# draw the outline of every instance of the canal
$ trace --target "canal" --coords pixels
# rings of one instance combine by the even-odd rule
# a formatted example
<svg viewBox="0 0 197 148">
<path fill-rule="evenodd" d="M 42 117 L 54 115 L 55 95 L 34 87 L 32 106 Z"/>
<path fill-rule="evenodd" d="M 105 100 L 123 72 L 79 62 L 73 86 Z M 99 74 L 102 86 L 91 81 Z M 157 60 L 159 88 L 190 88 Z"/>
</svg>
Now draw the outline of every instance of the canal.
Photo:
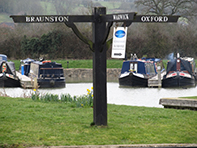
<svg viewBox="0 0 197 148">
<path fill-rule="evenodd" d="M 138 88 L 124 87 L 120 87 L 118 82 L 107 82 L 107 100 L 108 104 L 127 105 L 131 106 L 135 106 L 156 107 L 161 108 L 164 106 L 159 105 L 159 102 L 160 98 L 173 97 L 197 96 L 197 87 L 191 88 L 173 88 L 175 89 L 169 88 Z M 87 89 L 91 89 L 93 85 L 93 83 L 67 83 L 65 88 L 55 89 L 38 89 L 41 94 L 45 94 L 48 93 L 61 95 L 62 94 L 69 94 L 72 96 L 77 96 L 87 94 Z M 21 97 L 30 96 L 33 91 L 32 89 L 14 88 L 0 88 L 0 92 L 3 94 L 6 94 L 11 97 Z"/>
</svg>

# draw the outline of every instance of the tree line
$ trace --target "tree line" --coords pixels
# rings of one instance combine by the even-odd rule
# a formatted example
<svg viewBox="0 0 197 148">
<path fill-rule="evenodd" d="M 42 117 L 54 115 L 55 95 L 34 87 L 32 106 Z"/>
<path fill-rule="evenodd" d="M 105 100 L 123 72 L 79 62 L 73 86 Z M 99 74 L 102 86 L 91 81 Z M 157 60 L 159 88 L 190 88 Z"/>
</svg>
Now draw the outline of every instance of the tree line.
<svg viewBox="0 0 197 148">
<path fill-rule="evenodd" d="M 68 58 L 77 59 L 87 59 L 92 58 L 92 52 L 87 45 L 77 38 L 75 34 L 68 28 L 63 24 L 53 25 L 48 25 L 39 27 L 40 24 L 31 24 L 31 27 L 23 27 L 19 24 L 14 30 L 8 29 L 0 38 L 0 52 L 7 55 L 10 58 L 19 59 L 23 59 L 28 57 L 32 58 L 36 58 L 43 57 L 51 59 L 70 59 Z M 164 58 L 168 54 L 172 52 L 179 52 L 183 56 L 190 56 L 197 57 L 197 33 L 196 35 L 197 25 L 192 25 L 170 24 L 143 24 L 132 24 L 128 29 L 127 44 L 126 48 L 127 56 L 129 58 L 131 53 L 136 53 L 140 58 L 144 55 L 151 57 L 155 57 Z M 82 33 L 82 34 L 90 39 L 92 38 L 90 26 L 85 26 L 79 29 Z M 107 57 L 110 58 L 111 52 L 111 46 L 107 52 Z M 112 28 L 110 33 L 109 38 L 112 37 Z M 44 27 L 46 29 L 41 29 Z"/>
<path fill-rule="evenodd" d="M 127 56 L 129 58 L 131 53 L 136 53 L 140 57 L 144 56 L 164 58 L 168 54 L 172 52 L 179 52 L 183 56 L 190 56 L 197 57 L 197 32 L 196 11 L 190 12 L 189 7 L 192 9 L 196 8 L 196 0 L 175 0 L 171 1 L 167 0 L 136 0 L 136 5 L 143 5 L 139 8 L 144 8 L 141 13 L 154 14 L 164 14 L 171 15 L 183 13 L 185 17 L 180 19 L 180 23 L 156 24 L 152 23 L 136 24 L 138 23 L 132 24 L 128 29 L 127 44 L 126 48 Z M 67 27 L 63 24 L 15 24 L 14 29 L 6 28 L 0 28 L 0 53 L 6 54 L 10 58 L 16 59 L 33 58 L 37 58 L 42 57 L 52 59 L 70 59 L 68 58 L 77 59 L 88 59 L 92 58 L 92 52 L 87 45 L 77 38 L 70 28 Z M 92 38 L 91 24 L 87 23 L 78 23 L 77 26 L 83 35 L 90 39 Z M 42 0 L 43 1 L 49 1 L 58 7 L 58 5 L 63 6 L 65 1 L 59 0 Z M 107 51 L 107 57 L 110 58 L 111 52 L 111 46 Z M 112 26 L 109 37 L 111 39 L 113 27 Z M 2 2 L 10 2 L 10 0 L 0 0 Z M 114 23 L 114 26 L 120 26 L 123 24 L 118 24 Z M 186 8 L 182 4 L 187 1 Z M 39 0 L 34 0 L 35 4 L 41 0 Z M 60 10 L 65 10 L 63 8 L 58 10 L 61 15 Z M 0 12 L 2 9 L 0 2 Z M 27 0 L 18 0 L 22 2 Z"/>
</svg>

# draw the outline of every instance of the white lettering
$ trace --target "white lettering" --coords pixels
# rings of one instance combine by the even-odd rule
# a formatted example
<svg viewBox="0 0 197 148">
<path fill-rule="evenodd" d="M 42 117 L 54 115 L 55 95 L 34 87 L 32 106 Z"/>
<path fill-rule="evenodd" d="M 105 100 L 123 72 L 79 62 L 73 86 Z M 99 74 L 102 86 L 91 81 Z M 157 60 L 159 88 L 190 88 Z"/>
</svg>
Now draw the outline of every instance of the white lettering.
<svg viewBox="0 0 197 148">
<path fill-rule="evenodd" d="M 151 23 L 153 21 L 154 17 L 151 16 Z"/>
<path fill-rule="evenodd" d="M 26 22 L 30 22 L 30 17 L 26 17 Z"/>
<path fill-rule="evenodd" d="M 145 22 L 146 21 L 146 17 L 144 16 L 142 16 L 141 19 L 142 22 Z"/>
<path fill-rule="evenodd" d="M 34 23 L 38 22 L 36 23 L 45 22 L 52 22 L 50 23 L 57 22 L 61 22 L 59 23 L 69 21 L 69 17 L 67 16 L 29 16 L 31 17 L 26 16 L 26 18 L 25 16 L 26 22 L 30 22 Z"/>
<path fill-rule="evenodd" d="M 34 22 L 34 19 L 36 18 L 32 17 L 31 18 L 31 22 Z"/>
<path fill-rule="evenodd" d="M 64 19 L 61 15 L 58 20 L 60 21 L 58 22 L 63 22 L 64 20 Z"/>
<path fill-rule="evenodd" d="M 161 19 L 164 18 L 160 16 L 159 18 L 159 22 L 160 22 L 164 21 Z"/>
<path fill-rule="evenodd" d="M 154 17 L 154 22 L 158 22 L 158 17 L 156 17 L 158 16 Z"/>
<path fill-rule="evenodd" d="M 49 17 L 44 17 L 44 21 L 45 19 L 48 23 L 50 21 Z"/>
<path fill-rule="evenodd" d="M 67 16 L 65 16 L 64 19 L 64 21 L 69 21 L 69 17 Z"/>
<path fill-rule="evenodd" d="M 127 14 L 123 14 L 119 15 L 113 15 L 113 19 L 116 20 L 128 20 L 129 19 L 129 15 Z"/>
<path fill-rule="evenodd" d="M 43 21 L 42 20 L 41 17 L 36 17 L 36 21 L 39 22 Z"/>
<path fill-rule="evenodd" d="M 52 15 L 50 18 L 50 22 L 54 22 L 54 17 Z"/>
<path fill-rule="evenodd" d="M 142 22 L 167 22 L 168 21 L 168 17 L 166 16 L 142 16 L 141 19 Z"/>
<path fill-rule="evenodd" d="M 166 16 L 164 16 L 164 22 L 167 22 L 168 21 L 168 17 Z"/>
</svg>

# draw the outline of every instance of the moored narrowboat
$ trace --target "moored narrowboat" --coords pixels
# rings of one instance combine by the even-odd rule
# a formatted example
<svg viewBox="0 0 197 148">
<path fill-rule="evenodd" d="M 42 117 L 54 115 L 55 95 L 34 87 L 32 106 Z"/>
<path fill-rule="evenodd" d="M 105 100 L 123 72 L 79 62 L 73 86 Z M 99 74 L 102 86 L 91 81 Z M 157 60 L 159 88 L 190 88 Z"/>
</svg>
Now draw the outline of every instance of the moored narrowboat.
<svg viewBox="0 0 197 148">
<path fill-rule="evenodd" d="M 24 66 L 24 74 L 33 79 L 35 78 L 37 79 L 38 87 L 41 88 L 61 88 L 65 87 L 65 81 L 64 72 L 61 64 L 55 62 L 47 61 L 37 61 L 30 59 L 25 59 L 27 60 L 23 60 L 21 64 L 21 73 L 22 71 L 22 66 Z"/>
<path fill-rule="evenodd" d="M 195 87 L 196 85 L 196 81 L 195 66 L 195 62 L 193 58 L 189 57 L 181 58 L 179 54 L 177 54 L 177 58 L 172 60 L 168 62 L 167 66 L 167 70 L 166 75 L 164 75 L 162 82 L 162 87 Z"/>
<path fill-rule="evenodd" d="M 10 62 L 12 61 L 8 62 L 7 60 L 7 56 L 2 54 L 0 54 L 0 87 L 20 87 L 20 81 L 18 77 L 16 75 L 15 66 L 14 62 Z"/>
<path fill-rule="evenodd" d="M 122 86 L 142 87 L 147 87 L 148 85 L 148 79 L 156 75 L 157 74 L 155 62 L 150 60 L 132 59 L 131 60 L 125 61 L 123 63 L 120 76 L 119 77 L 119 85 Z"/>
</svg>

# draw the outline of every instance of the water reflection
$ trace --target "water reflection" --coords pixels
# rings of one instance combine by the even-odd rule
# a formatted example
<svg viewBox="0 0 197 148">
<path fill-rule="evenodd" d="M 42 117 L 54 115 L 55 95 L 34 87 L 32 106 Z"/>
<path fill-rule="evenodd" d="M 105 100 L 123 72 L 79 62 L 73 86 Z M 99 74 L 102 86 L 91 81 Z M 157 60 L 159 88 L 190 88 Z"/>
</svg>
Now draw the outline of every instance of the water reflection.
<svg viewBox="0 0 197 148">
<path fill-rule="evenodd" d="M 125 105 L 136 106 L 157 107 L 164 107 L 160 105 L 159 104 L 159 100 L 160 98 L 171 97 L 178 97 L 193 96 L 197 96 L 197 87 L 193 88 L 184 89 L 180 88 L 175 89 L 153 88 L 137 88 L 123 87 L 119 87 L 119 84 L 116 82 L 108 82 L 107 85 L 107 99 L 109 104 Z M 82 95 L 87 93 L 87 89 L 90 89 L 93 85 L 92 81 L 91 83 L 68 83 L 66 84 L 66 88 L 56 89 L 39 89 L 39 92 L 44 94 L 45 93 L 49 93 L 61 95 L 62 94 L 66 94 L 68 93 L 73 96 L 76 95 Z M 29 95 L 33 92 L 32 91 L 31 89 L 13 88 L 0 88 L 0 92 L 5 93 L 8 95 L 12 97 L 23 97 L 25 93 L 25 95 Z"/>
</svg>

